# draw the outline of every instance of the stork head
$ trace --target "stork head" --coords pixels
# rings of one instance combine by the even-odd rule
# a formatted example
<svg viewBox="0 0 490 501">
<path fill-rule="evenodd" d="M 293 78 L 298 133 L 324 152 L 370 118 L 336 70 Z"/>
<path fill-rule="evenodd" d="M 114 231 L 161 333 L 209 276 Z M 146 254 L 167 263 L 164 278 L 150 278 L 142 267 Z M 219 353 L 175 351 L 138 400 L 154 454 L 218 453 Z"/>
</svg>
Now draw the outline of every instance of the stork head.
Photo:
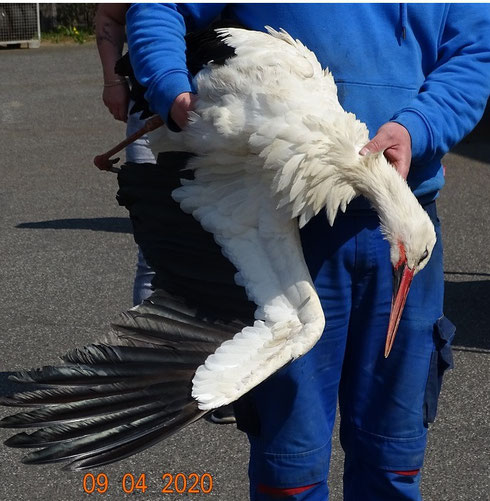
<svg viewBox="0 0 490 501">
<path fill-rule="evenodd" d="M 357 170 L 349 169 L 350 180 L 356 189 L 370 200 L 380 219 L 381 227 L 384 236 L 390 245 L 390 258 L 393 270 L 393 292 L 390 316 L 385 347 L 385 358 L 389 355 L 394 341 L 413 277 L 426 266 L 430 259 L 436 240 L 435 228 L 429 216 L 412 192 L 405 180 L 380 152 L 361 157 Z"/>
<path fill-rule="evenodd" d="M 410 196 L 402 197 L 393 213 L 388 217 L 389 227 L 384 222 L 383 227 L 386 237 L 390 244 L 390 258 L 393 270 L 393 292 L 391 310 L 385 348 L 385 358 L 390 353 L 402 314 L 413 277 L 426 266 L 430 259 L 436 240 L 434 227 L 428 215 L 410 191 Z"/>
</svg>

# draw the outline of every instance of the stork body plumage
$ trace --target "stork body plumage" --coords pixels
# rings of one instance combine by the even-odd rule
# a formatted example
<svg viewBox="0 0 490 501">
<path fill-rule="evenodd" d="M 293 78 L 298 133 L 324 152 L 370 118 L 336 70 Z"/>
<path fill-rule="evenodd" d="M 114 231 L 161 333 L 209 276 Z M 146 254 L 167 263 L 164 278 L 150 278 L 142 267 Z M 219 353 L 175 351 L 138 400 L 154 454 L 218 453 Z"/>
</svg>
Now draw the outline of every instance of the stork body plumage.
<svg viewBox="0 0 490 501">
<path fill-rule="evenodd" d="M 332 74 L 321 68 L 314 54 L 284 32 L 263 33 L 232 28 L 219 30 L 219 36 L 236 54 L 220 64 L 209 64 L 195 76 L 198 99 L 188 127 L 179 134 L 163 129 L 152 136 L 155 151 L 181 150 L 193 153 L 186 165 L 193 175 L 171 174 L 164 187 L 181 208 L 164 203 L 177 222 L 173 231 L 192 234 L 194 239 L 181 243 L 172 235 L 162 245 L 163 251 L 192 257 L 193 261 L 180 275 L 168 264 L 162 281 L 165 293 L 158 292 L 144 304 L 121 316 L 102 343 L 76 350 L 65 357 L 68 366 L 21 373 L 16 380 L 64 386 L 61 390 L 24 393 L 2 400 L 5 405 L 42 405 L 48 403 L 52 406 L 6 418 L 1 425 L 9 427 L 53 425 L 31 435 L 21 434 L 10 439 L 9 446 L 47 448 L 29 455 L 27 462 L 48 462 L 75 457 L 77 469 L 100 465 L 120 459 L 154 443 L 203 415 L 206 411 L 234 401 L 289 362 L 309 351 L 323 333 L 325 317 L 302 254 L 298 229 L 324 208 L 332 225 L 339 209 L 344 210 L 353 198 L 362 194 L 372 202 L 391 248 L 391 262 L 400 275 L 401 299 L 397 293 L 388 338 L 392 342 L 411 277 L 428 262 L 435 240 L 433 225 L 405 182 L 381 154 L 361 157 L 358 152 L 368 140 L 367 127 L 340 107 Z M 188 275 L 194 268 L 203 280 L 219 282 L 215 304 Z M 201 311 L 204 303 L 218 310 L 229 309 L 229 318 L 225 322 Z M 221 251 L 235 268 L 226 272 L 230 278 L 217 277 Z M 138 202 L 125 196 L 136 224 L 143 218 Z M 65 425 L 83 409 L 86 417 L 92 408 L 97 416 Z M 149 262 L 159 273 L 158 252 L 148 247 Z M 189 219 L 195 218 L 209 235 L 199 236 Z M 100 417 L 105 404 L 119 406 L 109 417 Z M 234 288 L 232 280 L 244 290 L 254 310 Z M 151 401 L 142 404 L 133 392 L 143 391 Z M 194 245 L 203 252 L 202 262 L 196 261 Z"/>
<path fill-rule="evenodd" d="M 358 152 L 368 141 L 368 129 L 353 114 L 345 112 L 339 104 L 335 83 L 329 71 L 323 69 L 313 53 L 286 33 L 269 29 L 267 33 L 232 28 L 218 30 L 237 55 L 221 66 L 210 64 L 195 77 L 199 99 L 187 129 L 180 134 L 163 131 L 164 139 L 182 141 L 187 149 L 198 155 L 189 163 L 196 176 L 173 194 L 183 210 L 190 213 L 213 235 L 225 254 L 239 271 L 237 282 L 245 286 L 249 298 L 257 304 L 256 323 L 219 348 L 195 374 L 193 394 L 203 409 L 210 409 L 233 401 L 291 360 L 307 352 L 321 336 L 324 326 L 324 315 L 302 256 L 296 217 L 301 228 L 324 207 L 332 225 L 339 209 L 344 211 L 351 200 L 361 194 L 369 198 L 380 216 L 383 229 L 392 249 L 392 262 L 399 262 L 399 243 L 407 242 L 420 234 L 421 240 L 415 246 L 427 244 L 431 250 L 436 240 L 432 224 L 405 182 L 382 155 L 361 157 Z M 152 139 L 157 151 L 165 148 L 158 136 Z"/>
</svg>

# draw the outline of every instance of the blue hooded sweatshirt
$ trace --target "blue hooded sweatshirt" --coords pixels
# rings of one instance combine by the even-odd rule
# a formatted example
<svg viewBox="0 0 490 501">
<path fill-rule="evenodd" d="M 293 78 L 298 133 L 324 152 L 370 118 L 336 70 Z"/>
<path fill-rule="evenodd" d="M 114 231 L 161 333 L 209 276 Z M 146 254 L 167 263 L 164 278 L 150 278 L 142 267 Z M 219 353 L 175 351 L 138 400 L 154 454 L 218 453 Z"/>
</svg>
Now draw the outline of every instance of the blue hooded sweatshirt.
<svg viewBox="0 0 490 501">
<path fill-rule="evenodd" d="M 330 69 L 336 82 L 341 105 L 367 124 L 372 138 L 381 125 L 388 121 L 398 122 L 409 131 L 412 142 L 412 163 L 407 181 L 418 197 L 434 198 L 444 182 L 441 158 L 455 144 L 471 131 L 481 117 L 490 91 L 490 6 L 482 4 L 203 4 L 133 4 L 126 15 L 131 59 L 137 79 L 147 88 L 146 97 L 154 109 L 165 119 L 176 96 L 183 92 L 192 92 L 192 82 L 186 67 L 184 34 L 188 31 L 204 27 L 219 16 L 237 20 L 251 29 L 262 30 L 267 24 L 276 29 L 283 28 L 313 51 L 322 65 Z"/>
</svg>

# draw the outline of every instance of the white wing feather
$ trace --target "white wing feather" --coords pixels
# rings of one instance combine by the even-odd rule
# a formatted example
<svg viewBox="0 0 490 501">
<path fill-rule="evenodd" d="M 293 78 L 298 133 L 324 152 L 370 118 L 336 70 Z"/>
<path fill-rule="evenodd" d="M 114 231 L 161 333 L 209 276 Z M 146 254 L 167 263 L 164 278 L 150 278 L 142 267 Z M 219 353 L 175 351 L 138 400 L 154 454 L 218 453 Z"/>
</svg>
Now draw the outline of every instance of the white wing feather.
<svg viewBox="0 0 490 501">
<path fill-rule="evenodd" d="M 195 179 L 173 192 L 173 196 L 185 211 L 193 214 L 206 230 L 212 232 L 223 253 L 239 270 L 237 282 L 244 285 L 248 296 L 257 306 L 255 324 L 244 329 L 231 340 L 226 342 L 198 368 L 193 381 L 193 395 L 198 401 L 201 409 L 211 409 L 234 401 L 291 360 L 305 353 L 316 343 L 324 328 L 324 315 L 303 259 L 297 224 L 291 220 L 286 212 L 276 210 L 267 185 L 261 183 L 256 174 L 246 173 L 250 165 L 240 171 L 237 165 L 228 172 L 216 173 L 216 159 L 208 157 L 194 159 L 189 166 L 195 168 Z"/>
</svg>

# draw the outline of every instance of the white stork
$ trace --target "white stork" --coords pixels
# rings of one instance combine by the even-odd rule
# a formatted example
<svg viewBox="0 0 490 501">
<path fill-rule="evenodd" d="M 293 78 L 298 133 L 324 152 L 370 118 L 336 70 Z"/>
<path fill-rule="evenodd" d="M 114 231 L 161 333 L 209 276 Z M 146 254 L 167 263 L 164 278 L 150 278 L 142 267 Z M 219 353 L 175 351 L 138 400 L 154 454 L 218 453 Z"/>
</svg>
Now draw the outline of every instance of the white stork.
<svg viewBox="0 0 490 501">
<path fill-rule="evenodd" d="M 391 348 L 413 276 L 428 263 L 436 238 L 432 223 L 403 179 L 381 154 L 360 156 L 359 151 L 368 141 L 368 128 L 340 106 L 332 75 L 320 65 L 314 54 L 286 33 L 267 28 L 268 33 L 229 28 L 219 30 L 219 39 L 233 49 L 234 55 L 219 64 L 208 63 L 195 77 L 198 98 L 188 126 L 181 134 L 162 129 L 152 136 L 155 151 L 182 150 L 194 153 L 186 167 L 194 172 L 168 190 L 181 207 L 211 233 L 224 255 L 234 266 L 234 282 L 245 289 L 248 300 L 254 303 L 254 315 L 238 312 L 229 323 L 215 322 L 176 298 L 186 295 L 181 289 L 171 294 L 157 291 L 147 302 L 121 316 L 103 342 L 74 351 L 65 356 L 66 365 L 19 373 L 15 380 L 55 385 L 54 389 L 20 393 L 3 399 L 3 405 L 34 405 L 42 408 L 5 418 L 1 423 L 4 427 L 48 426 L 30 435 L 21 432 L 6 443 L 15 447 L 46 447 L 25 457 L 25 463 L 51 462 L 73 458 L 72 469 L 93 467 L 121 459 L 153 444 L 213 409 L 238 399 L 290 361 L 308 352 L 321 336 L 326 320 L 303 257 L 298 229 L 325 208 L 330 224 L 355 196 L 365 195 L 378 213 L 384 235 L 389 242 L 394 273 L 394 294 L 385 350 L 386 357 Z M 233 310 L 240 301 L 233 297 L 229 305 Z M 165 275 L 171 282 L 174 269 Z M 213 246 L 207 242 L 204 254 Z"/>
</svg>

